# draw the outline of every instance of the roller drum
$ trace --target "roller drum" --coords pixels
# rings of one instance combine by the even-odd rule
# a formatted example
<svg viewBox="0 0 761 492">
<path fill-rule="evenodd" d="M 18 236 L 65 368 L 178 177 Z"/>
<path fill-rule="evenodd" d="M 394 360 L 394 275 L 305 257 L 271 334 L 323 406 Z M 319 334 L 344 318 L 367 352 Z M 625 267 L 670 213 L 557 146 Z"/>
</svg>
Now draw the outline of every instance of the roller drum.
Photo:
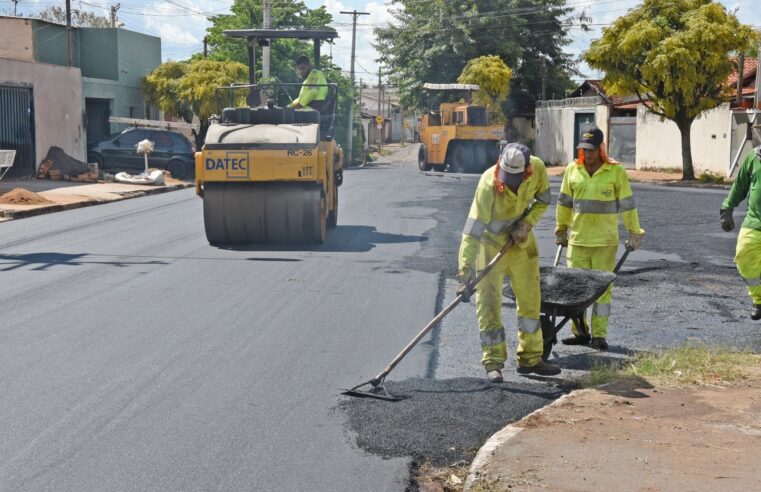
<svg viewBox="0 0 761 492">
<path fill-rule="evenodd" d="M 321 188 L 316 183 L 206 183 L 204 189 L 204 221 L 207 240 L 212 244 L 283 243 L 321 243 L 325 241 L 327 216 L 325 200 Z"/>
</svg>

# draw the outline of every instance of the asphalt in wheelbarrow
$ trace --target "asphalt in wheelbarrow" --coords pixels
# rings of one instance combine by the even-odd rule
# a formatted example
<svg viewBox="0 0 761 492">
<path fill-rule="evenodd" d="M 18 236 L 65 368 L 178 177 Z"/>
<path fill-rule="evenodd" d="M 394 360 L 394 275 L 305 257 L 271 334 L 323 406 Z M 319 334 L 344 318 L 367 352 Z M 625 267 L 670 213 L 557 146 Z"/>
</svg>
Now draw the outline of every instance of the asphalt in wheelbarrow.
<svg viewBox="0 0 761 492">
<path fill-rule="evenodd" d="M 543 307 L 549 305 L 570 307 L 587 306 L 603 293 L 608 286 L 615 280 L 616 275 L 611 272 L 596 270 L 574 269 L 563 267 L 542 266 L 540 270 L 540 287 Z M 510 286 L 506 285 L 503 291 L 506 297 L 514 299 L 514 295 Z"/>
</svg>

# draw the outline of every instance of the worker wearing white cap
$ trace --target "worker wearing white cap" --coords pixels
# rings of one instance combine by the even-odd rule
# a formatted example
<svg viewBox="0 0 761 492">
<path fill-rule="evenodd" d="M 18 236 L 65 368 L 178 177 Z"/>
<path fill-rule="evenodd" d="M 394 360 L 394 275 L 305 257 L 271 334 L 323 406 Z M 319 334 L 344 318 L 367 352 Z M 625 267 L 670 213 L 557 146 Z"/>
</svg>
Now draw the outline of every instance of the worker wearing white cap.
<svg viewBox="0 0 761 492">
<path fill-rule="evenodd" d="M 505 276 L 509 277 L 516 300 L 518 333 L 517 371 L 522 374 L 557 375 L 561 368 L 542 360 L 543 341 L 539 318 L 541 304 L 538 247 L 532 229 L 549 207 L 551 195 L 545 164 L 537 157 L 531 156 L 528 147 L 518 144 L 508 144 L 503 150 L 496 165 L 485 171 L 481 176 L 463 233 L 459 254 L 458 294 L 464 294 L 466 299 L 473 293 L 467 288 L 478 269 L 482 269 L 498 253 L 511 237 L 516 242 L 477 286 L 476 308 L 483 354 L 482 360 L 489 380 L 493 382 L 503 382 L 502 371 L 506 358 L 505 332 L 502 317 L 502 289 Z"/>
</svg>

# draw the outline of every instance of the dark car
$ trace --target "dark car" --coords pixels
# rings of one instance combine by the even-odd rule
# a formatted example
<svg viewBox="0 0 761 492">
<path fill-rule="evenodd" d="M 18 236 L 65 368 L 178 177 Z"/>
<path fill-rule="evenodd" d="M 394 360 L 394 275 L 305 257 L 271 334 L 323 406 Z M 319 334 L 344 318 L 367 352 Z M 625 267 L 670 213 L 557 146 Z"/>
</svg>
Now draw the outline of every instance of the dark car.
<svg viewBox="0 0 761 492">
<path fill-rule="evenodd" d="M 176 179 L 185 179 L 193 176 L 195 167 L 194 160 L 194 148 L 190 141 L 182 134 L 170 131 L 144 128 L 133 128 L 111 136 L 104 140 L 88 144 L 88 162 L 97 162 L 100 169 L 116 171 L 144 171 L 144 156 L 135 152 L 138 142 L 147 139 L 154 143 L 154 150 L 148 157 L 149 167 L 167 169 Z"/>
</svg>

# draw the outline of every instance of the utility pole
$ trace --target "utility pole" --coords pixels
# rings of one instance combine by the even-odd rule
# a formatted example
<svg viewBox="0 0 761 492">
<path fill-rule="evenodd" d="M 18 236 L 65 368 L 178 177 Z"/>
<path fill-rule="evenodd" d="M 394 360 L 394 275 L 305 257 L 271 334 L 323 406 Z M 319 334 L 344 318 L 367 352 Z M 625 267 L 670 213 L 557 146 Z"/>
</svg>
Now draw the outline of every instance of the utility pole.
<svg viewBox="0 0 761 492">
<path fill-rule="evenodd" d="M 352 15 L 352 43 L 350 65 L 351 95 L 351 102 L 348 113 L 347 144 L 347 154 L 350 163 L 352 161 L 353 145 L 353 110 L 355 83 L 355 60 L 356 38 L 356 31 L 357 19 L 359 15 L 369 15 L 369 12 L 358 12 L 356 9 L 352 11 L 341 11 L 340 14 Z"/>
<path fill-rule="evenodd" d="M 378 71 L 378 77 L 377 100 L 377 115 L 382 117 L 382 98 L 383 100 L 382 91 L 381 68 L 379 64 Z M 382 143 L 383 137 L 382 132 L 382 128 L 376 128 L 378 135 L 378 145 L 379 153 L 382 148 Z"/>
<path fill-rule="evenodd" d="M 269 40 L 263 47 L 262 60 L 262 78 L 266 79 L 270 77 L 270 51 Z M 263 21 L 262 25 L 263 29 L 269 29 L 271 26 L 271 9 L 272 5 L 271 0 L 263 0 Z"/>
<path fill-rule="evenodd" d="M 761 68 L 757 63 L 755 85 L 756 91 L 754 101 L 754 109 L 757 113 L 760 108 L 758 107 L 761 103 Z M 761 55 L 761 43 L 760 41 L 758 49 L 759 54 Z"/>
<path fill-rule="evenodd" d="M 17 5 L 19 2 L 19 0 L 13 0 L 14 6 L 14 17 L 17 16 Z"/>
<path fill-rule="evenodd" d="M 66 22 L 67 38 L 67 52 L 68 66 L 73 66 L 73 42 L 71 22 L 71 11 L 70 0 L 66 0 L 65 5 Z"/>
<path fill-rule="evenodd" d="M 742 102 L 742 91 L 744 79 L 744 70 L 745 52 L 739 52 L 738 69 L 738 77 L 736 85 L 736 103 L 739 107 Z"/>
<path fill-rule="evenodd" d="M 116 22 L 117 18 L 116 17 L 116 13 L 120 8 L 120 4 L 118 3 L 110 7 L 110 12 L 111 26 L 112 28 L 116 28 Z"/>
<path fill-rule="evenodd" d="M 204 59 L 207 59 L 208 57 L 208 36 L 204 36 L 203 41 L 203 53 Z"/>
</svg>

